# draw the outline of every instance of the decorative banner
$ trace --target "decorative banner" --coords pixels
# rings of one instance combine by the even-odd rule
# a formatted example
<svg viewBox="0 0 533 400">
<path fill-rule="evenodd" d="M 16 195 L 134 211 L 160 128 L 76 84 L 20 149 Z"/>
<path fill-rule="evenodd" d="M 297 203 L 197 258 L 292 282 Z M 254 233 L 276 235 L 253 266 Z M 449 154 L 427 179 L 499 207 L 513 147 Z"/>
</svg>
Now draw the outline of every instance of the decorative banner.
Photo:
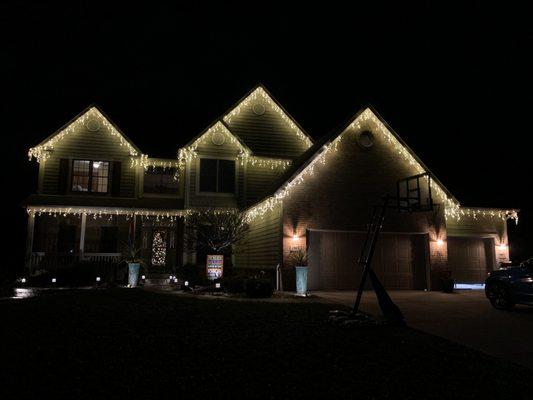
<svg viewBox="0 0 533 400">
<path fill-rule="evenodd" d="M 207 255 L 207 261 L 206 266 L 207 278 L 210 280 L 214 280 L 222 277 L 223 273 L 223 269 L 224 257 L 223 255 Z"/>
</svg>

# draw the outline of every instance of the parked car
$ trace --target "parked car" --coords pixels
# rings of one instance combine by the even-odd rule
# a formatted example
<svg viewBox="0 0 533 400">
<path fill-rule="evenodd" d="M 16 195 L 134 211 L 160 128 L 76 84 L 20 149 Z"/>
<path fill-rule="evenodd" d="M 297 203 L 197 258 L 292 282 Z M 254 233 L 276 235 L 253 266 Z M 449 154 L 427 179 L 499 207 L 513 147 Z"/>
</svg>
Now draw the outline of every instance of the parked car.
<svg viewBox="0 0 533 400">
<path fill-rule="evenodd" d="M 508 310 L 513 308 L 517 304 L 533 305 L 533 257 L 517 266 L 503 268 L 491 272 L 485 283 L 485 293 L 490 302 L 495 308 L 503 310 Z"/>
</svg>

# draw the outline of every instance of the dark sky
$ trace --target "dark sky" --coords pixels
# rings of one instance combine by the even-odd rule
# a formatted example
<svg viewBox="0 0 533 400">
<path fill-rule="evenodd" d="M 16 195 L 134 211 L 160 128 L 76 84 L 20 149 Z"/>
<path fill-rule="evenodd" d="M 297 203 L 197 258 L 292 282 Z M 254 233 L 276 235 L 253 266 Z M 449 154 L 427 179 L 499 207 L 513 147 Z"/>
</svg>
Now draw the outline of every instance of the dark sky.
<svg viewBox="0 0 533 400">
<path fill-rule="evenodd" d="M 345 9 L 320 5 L 290 9 L 267 1 L 212 7 L 201 1 L 191 5 L 146 3 L 142 6 L 100 4 L 90 1 L 57 6 L 24 2 L 1 3 L 0 10 L 0 45 L 2 135 L 8 146 L 4 150 L 8 159 L 1 171 L 7 200 L 4 209 L 8 214 L 10 262 L 19 266 L 26 221 L 20 202 L 35 189 L 36 163 L 27 161 L 26 151 L 91 103 L 97 103 L 144 152 L 152 156 L 174 155 L 178 147 L 208 125 L 253 86 L 262 81 L 272 93 L 315 139 L 336 128 L 365 104 L 371 103 L 464 205 L 518 207 L 522 210 L 520 227 L 513 230 L 512 252 L 515 257 L 533 256 L 531 202 L 528 193 L 531 189 L 530 109 L 533 103 L 532 61 L 533 28 L 529 10 L 512 8 L 487 8 L 484 2 L 461 2 L 459 7 L 442 8 L 428 3 L 362 6 Z"/>
</svg>

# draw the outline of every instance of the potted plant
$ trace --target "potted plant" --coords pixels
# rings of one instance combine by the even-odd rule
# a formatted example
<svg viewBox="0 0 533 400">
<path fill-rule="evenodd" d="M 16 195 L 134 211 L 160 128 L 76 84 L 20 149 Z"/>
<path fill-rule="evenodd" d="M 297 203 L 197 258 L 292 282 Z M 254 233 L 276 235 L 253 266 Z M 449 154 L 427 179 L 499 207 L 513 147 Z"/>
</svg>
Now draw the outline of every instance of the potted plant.
<svg viewBox="0 0 533 400">
<path fill-rule="evenodd" d="M 301 249 L 292 253 L 289 258 L 292 265 L 294 265 L 296 273 L 296 294 L 299 296 L 307 296 L 308 294 L 307 286 L 308 274 L 309 267 L 308 266 L 308 256 L 306 250 Z"/>
<path fill-rule="evenodd" d="M 142 264 L 144 264 L 143 260 L 139 256 L 141 249 L 137 248 L 132 244 L 127 246 L 128 247 L 126 252 L 123 257 L 123 261 L 127 263 L 128 267 L 128 287 L 135 287 L 138 285 L 139 275 L 140 269 Z"/>
</svg>

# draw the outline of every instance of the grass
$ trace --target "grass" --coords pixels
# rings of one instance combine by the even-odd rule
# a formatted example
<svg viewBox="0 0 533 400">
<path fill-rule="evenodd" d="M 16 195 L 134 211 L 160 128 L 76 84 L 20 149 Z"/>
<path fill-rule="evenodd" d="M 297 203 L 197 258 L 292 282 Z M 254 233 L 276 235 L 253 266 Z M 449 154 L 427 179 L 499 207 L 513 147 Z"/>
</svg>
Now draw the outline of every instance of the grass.
<svg viewBox="0 0 533 400">
<path fill-rule="evenodd" d="M 527 398 L 533 391 L 533 371 L 408 328 L 340 328 L 327 322 L 330 305 L 314 303 L 274 303 L 186 298 L 135 290 L 110 290 L 68 291 L 25 300 L 0 302 L 0 314 L 2 318 L 0 395 L 3 399 L 20 398 L 76 398 L 96 399 L 174 397 L 184 395 L 190 398 L 318 398 L 409 398 L 417 399 L 440 398 Z"/>
</svg>

